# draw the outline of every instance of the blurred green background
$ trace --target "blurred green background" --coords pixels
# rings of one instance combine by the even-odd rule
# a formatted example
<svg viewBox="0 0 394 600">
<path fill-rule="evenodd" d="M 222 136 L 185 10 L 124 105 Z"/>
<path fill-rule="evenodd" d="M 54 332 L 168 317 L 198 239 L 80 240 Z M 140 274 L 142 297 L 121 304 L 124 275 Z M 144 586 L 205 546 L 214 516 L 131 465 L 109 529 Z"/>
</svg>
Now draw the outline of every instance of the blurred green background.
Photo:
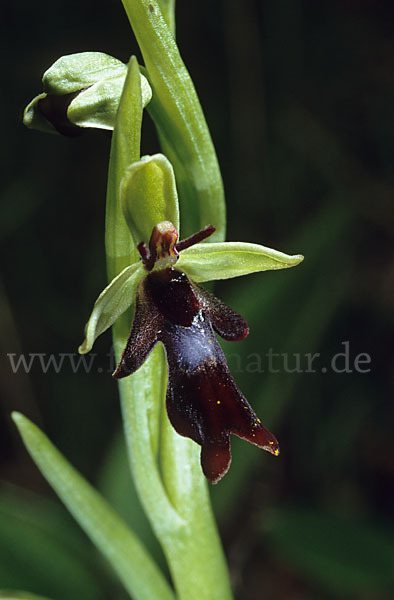
<svg viewBox="0 0 394 600">
<path fill-rule="evenodd" d="M 248 319 L 252 332 L 246 342 L 225 345 L 236 380 L 262 419 L 281 441 L 281 456 L 277 459 L 233 438 L 233 464 L 227 477 L 211 492 L 228 559 L 237 600 L 283 600 L 335 599 L 385 600 L 394 596 L 394 440 L 393 436 L 394 230 L 394 5 L 390 0 L 272 1 L 232 0 L 177 1 L 177 40 L 202 102 L 221 164 L 228 204 L 228 239 L 251 241 L 306 256 L 304 264 L 290 271 L 267 273 L 217 284 L 215 292 Z M 106 133 L 90 132 L 75 140 L 28 131 L 22 126 L 22 109 L 41 89 L 41 75 L 60 55 L 89 50 L 104 51 L 125 61 L 138 49 L 119 1 L 71 2 L 18 3 L 8 7 L 2 37 L 2 176 L 0 214 L 1 272 L 0 283 L 1 404 L 0 421 L 0 588 L 22 588 L 60 600 L 120 600 L 126 596 L 110 571 L 52 493 L 28 457 L 10 420 L 10 410 L 20 410 L 42 427 L 71 462 L 100 489 L 144 537 L 159 561 L 163 561 L 131 488 L 123 450 L 116 385 L 109 375 L 111 335 L 105 334 L 96 345 L 94 369 L 74 373 L 68 357 L 58 373 L 51 366 L 45 374 L 37 361 L 28 372 L 13 373 L 7 353 L 75 354 L 93 301 L 106 283 L 103 238 L 105 188 L 110 138 Z M 145 116 L 143 153 L 155 153 L 159 147 L 151 121 Z M 331 369 L 332 356 L 349 349 L 349 373 Z M 371 358 L 358 373 L 354 361 L 361 352 Z M 309 373 L 305 354 L 320 353 Z M 270 370 L 266 354 L 271 351 L 275 356 Z M 343 370 L 344 356 L 335 364 Z"/>
</svg>

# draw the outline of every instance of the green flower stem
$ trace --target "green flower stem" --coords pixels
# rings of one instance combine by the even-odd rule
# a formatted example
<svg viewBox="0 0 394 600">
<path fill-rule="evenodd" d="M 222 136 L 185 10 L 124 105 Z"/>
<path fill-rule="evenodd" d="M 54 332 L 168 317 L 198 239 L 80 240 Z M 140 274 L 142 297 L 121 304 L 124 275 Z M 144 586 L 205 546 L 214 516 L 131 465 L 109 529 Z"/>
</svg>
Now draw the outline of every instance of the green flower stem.
<svg viewBox="0 0 394 600">
<path fill-rule="evenodd" d="M 176 555 L 178 580 L 176 580 L 176 588 L 180 598 L 194 600 L 214 600 L 218 599 L 231 600 L 232 596 L 227 568 L 212 511 L 206 480 L 202 475 L 200 463 L 200 448 L 192 441 L 177 434 L 169 422 L 166 412 L 162 412 L 161 458 L 164 483 L 171 502 L 183 519 L 183 526 L 179 528 L 173 540 L 169 539 L 170 551 Z M 183 578 L 185 573 L 189 573 L 187 579 Z"/>
<path fill-rule="evenodd" d="M 201 471 L 199 459 L 200 448 L 190 440 L 181 437 L 171 428 L 164 406 L 164 399 L 167 380 L 167 372 L 163 348 L 159 344 L 144 364 L 135 374 L 120 381 L 122 411 L 132 470 L 138 491 L 148 517 L 166 555 L 179 600 L 228 600 L 232 598 L 226 565 L 211 509 L 206 483 Z M 158 441 L 161 437 L 161 475 L 158 460 Z"/>
<path fill-rule="evenodd" d="M 217 230 L 211 241 L 223 241 L 225 233 L 225 210 L 223 185 L 216 155 L 206 122 L 193 84 L 180 55 L 173 36 L 160 10 L 157 0 L 122 0 L 142 53 L 147 71 L 147 76 L 152 87 L 153 97 L 147 108 L 155 122 L 164 151 L 174 167 L 180 196 L 182 233 L 183 238 L 209 224 L 214 225 Z"/>
<path fill-rule="evenodd" d="M 179 600 L 228 600 L 232 598 L 226 564 L 211 510 L 205 480 L 199 464 L 199 447 L 191 441 L 182 438 L 171 429 L 164 406 L 167 381 L 167 369 L 163 347 L 159 344 L 136 373 L 119 381 L 122 411 L 132 473 L 141 502 L 166 555 Z M 130 65 L 128 74 L 120 102 L 110 159 L 106 235 L 106 244 L 108 255 L 108 274 L 113 277 L 124 267 L 128 256 L 134 257 L 134 245 L 120 207 L 120 184 L 130 164 L 139 160 L 139 135 L 136 129 L 141 127 L 140 112 L 137 120 L 130 117 L 128 112 L 141 105 L 136 97 L 141 95 L 138 73 L 138 66 L 133 59 Z M 131 319 L 130 315 L 117 320 L 113 329 L 115 357 L 119 360 L 131 328 Z"/>
<path fill-rule="evenodd" d="M 101 496 L 68 462 L 35 425 L 19 413 L 13 413 L 13 418 L 27 448 L 33 459 L 45 477 L 82 528 L 110 562 L 133 599 L 142 600 L 174 600 L 174 596 L 168 584 L 148 553 L 137 538 Z"/>
</svg>

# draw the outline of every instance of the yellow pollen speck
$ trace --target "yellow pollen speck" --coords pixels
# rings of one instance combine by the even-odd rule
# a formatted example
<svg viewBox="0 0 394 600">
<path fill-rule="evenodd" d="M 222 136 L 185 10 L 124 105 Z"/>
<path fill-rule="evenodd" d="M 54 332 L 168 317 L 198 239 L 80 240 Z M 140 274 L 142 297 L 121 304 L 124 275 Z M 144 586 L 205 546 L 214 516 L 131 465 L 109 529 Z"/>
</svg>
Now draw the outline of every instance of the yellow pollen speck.
<svg viewBox="0 0 394 600">
<path fill-rule="evenodd" d="M 218 399 L 217 404 L 221 404 L 221 401 L 219 400 Z"/>
<path fill-rule="evenodd" d="M 258 423 L 261 423 L 261 421 L 258 417 L 257 419 Z"/>
<path fill-rule="evenodd" d="M 272 445 L 275 443 L 272 441 L 270 441 L 269 444 Z"/>
<path fill-rule="evenodd" d="M 274 455 L 277 456 L 279 455 L 279 451 L 277 448 L 274 452 Z"/>
</svg>

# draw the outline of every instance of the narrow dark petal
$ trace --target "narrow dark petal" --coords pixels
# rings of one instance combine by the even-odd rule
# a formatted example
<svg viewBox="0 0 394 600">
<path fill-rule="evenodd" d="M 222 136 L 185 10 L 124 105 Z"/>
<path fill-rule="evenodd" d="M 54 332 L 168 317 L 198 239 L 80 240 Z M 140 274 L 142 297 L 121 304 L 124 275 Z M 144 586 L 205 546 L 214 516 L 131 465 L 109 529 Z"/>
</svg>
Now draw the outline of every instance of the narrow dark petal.
<svg viewBox="0 0 394 600">
<path fill-rule="evenodd" d="M 190 236 L 180 241 L 176 245 L 176 250 L 179 252 L 196 244 L 211 236 L 216 230 L 215 226 L 209 225 L 201 230 Z"/>
<path fill-rule="evenodd" d="M 199 286 L 195 286 L 198 294 L 203 305 L 205 313 L 209 315 L 215 330 L 222 338 L 228 341 L 239 341 L 245 338 L 249 332 L 249 328 L 245 319 L 235 311 L 217 298 Z"/>
<path fill-rule="evenodd" d="M 163 320 L 162 316 L 154 305 L 149 302 L 141 289 L 137 293 L 135 314 L 132 329 L 120 361 L 113 375 L 114 378 L 119 379 L 127 376 L 135 372 L 144 362 L 158 340 L 157 333 Z"/>
<path fill-rule="evenodd" d="M 150 253 L 148 248 L 145 242 L 141 241 L 137 246 L 137 250 L 144 264 L 148 263 L 150 259 Z"/>
</svg>

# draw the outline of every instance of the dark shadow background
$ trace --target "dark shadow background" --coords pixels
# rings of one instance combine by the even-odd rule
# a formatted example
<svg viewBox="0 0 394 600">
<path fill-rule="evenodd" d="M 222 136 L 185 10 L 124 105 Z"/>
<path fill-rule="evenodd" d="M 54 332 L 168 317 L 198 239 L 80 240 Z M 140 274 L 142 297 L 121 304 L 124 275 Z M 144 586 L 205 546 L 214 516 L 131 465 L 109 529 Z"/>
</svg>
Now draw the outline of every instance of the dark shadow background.
<svg viewBox="0 0 394 600">
<path fill-rule="evenodd" d="M 394 131 L 394 4 L 387 0 L 282 1 L 232 0 L 189 2 L 177 1 L 177 40 L 203 105 L 221 165 L 228 201 L 228 239 L 258 242 L 291 253 L 304 253 L 306 262 L 294 270 L 261 274 L 216 285 L 216 293 L 246 317 L 252 330 L 247 341 L 226 347 L 235 377 L 260 416 L 281 442 L 281 455 L 277 460 L 238 440 L 233 440 L 233 464 L 227 477 L 211 491 L 238 600 L 389 599 L 394 593 L 394 536 L 393 507 L 394 443 L 393 437 L 394 227 L 393 179 Z M 1 406 L 0 587 L 22 588 L 51 596 L 53 600 L 125 598 L 124 593 L 49 489 L 24 450 L 9 416 L 12 410 L 20 410 L 42 427 L 66 456 L 107 495 L 122 514 L 136 526 L 158 560 L 162 560 L 130 487 L 119 434 L 120 418 L 116 386 L 109 374 L 110 334 L 103 335 L 94 351 L 97 355 L 92 372 L 74 372 L 67 360 L 58 374 L 51 368 L 45 374 L 36 362 L 28 373 L 13 374 L 7 353 L 76 353 L 91 306 L 106 281 L 103 239 L 106 175 L 110 138 L 94 131 L 75 140 L 28 131 L 21 122 L 23 108 L 41 89 L 40 75 L 61 55 L 88 50 L 104 51 L 125 61 L 138 50 L 120 2 L 21 2 L 11 7 L 2 25 L 2 170 L 0 216 L 1 269 L 0 284 Z M 147 115 L 144 122 L 144 154 L 159 150 L 154 130 Z M 355 359 L 361 352 L 371 358 L 364 374 L 355 370 Z M 306 372 L 306 354 L 319 353 L 312 372 Z M 334 372 L 329 361 L 348 347 L 349 363 L 339 356 Z M 269 374 L 267 352 L 278 355 Z"/>
</svg>

